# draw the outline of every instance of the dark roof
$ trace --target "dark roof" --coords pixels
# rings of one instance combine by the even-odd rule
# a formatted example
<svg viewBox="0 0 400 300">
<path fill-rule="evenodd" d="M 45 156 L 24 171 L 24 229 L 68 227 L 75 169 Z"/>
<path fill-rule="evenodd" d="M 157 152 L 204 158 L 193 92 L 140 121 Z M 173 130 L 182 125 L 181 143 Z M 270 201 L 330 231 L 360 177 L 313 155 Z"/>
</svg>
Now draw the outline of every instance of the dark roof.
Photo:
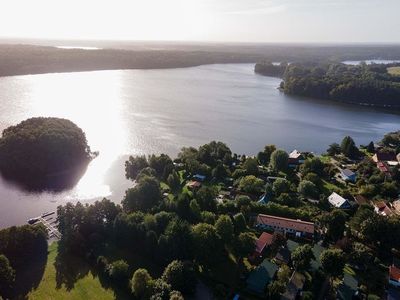
<svg viewBox="0 0 400 300">
<path fill-rule="evenodd" d="M 338 289 L 338 299 L 344 299 L 342 300 L 352 299 L 353 296 L 356 292 L 358 288 L 358 283 L 357 279 L 353 276 L 349 274 L 345 273 L 344 276 L 343 281 L 340 285 Z"/>
<path fill-rule="evenodd" d="M 266 287 L 273 279 L 278 269 L 277 265 L 265 259 L 260 266 L 259 266 L 249 274 L 246 282 L 247 284 L 247 290 L 254 293 L 258 294 L 263 295 Z"/>
<path fill-rule="evenodd" d="M 376 155 L 378 161 L 392 161 L 396 160 L 396 155 L 394 153 L 382 152 L 377 152 Z"/>
</svg>

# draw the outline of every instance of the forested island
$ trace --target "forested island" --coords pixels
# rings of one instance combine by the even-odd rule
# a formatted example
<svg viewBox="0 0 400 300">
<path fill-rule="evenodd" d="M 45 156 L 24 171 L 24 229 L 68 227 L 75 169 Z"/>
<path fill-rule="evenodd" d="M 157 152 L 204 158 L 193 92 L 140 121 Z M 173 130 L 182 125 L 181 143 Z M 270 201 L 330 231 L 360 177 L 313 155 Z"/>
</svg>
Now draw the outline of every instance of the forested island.
<svg viewBox="0 0 400 300">
<path fill-rule="evenodd" d="M 69 120 L 57 118 L 51 118 L 38 117 L 28 119 L 14 126 L 9 127 L 4 130 L 0 139 L 0 171 L 3 176 L 9 179 L 17 181 L 30 188 L 36 188 L 40 189 L 45 188 L 60 188 L 73 186 L 80 177 L 92 158 L 92 154 L 88 145 L 85 134 L 79 127 Z"/>
<path fill-rule="evenodd" d="M 388 107 L 400 109 L 400 77 L 397 72 L 400 68 L 400 64 L 370 64 L 362 63 L 358 65 L 348 65 L 341 63 L 293 63 L 289 64 L 283 63 L 275 65 L 269 62 L 265 62 L 256 64 L 255 69 L 256 73 L 268 76 L 273 76 L 283 78 L 280 88 L 285 94 L 324 99 L 356 104 L 380 107 Z"/>
<path fill-rule="evenodd" d="M 221 299 L 267 299 L 313 299 L 320 297 L 328 299 L 381 299 L 398 278 L 400 253 L 400 200 L 397 200 L 400 189 L 400 131 L 386 134 L 380 142 L 357 146 L 352 138 L 346 135 L 340 143 L 332 143 L 324 154 L 320 156 L 295 150 L 289 153 L 272 145 L 267 145 L 255 156 L 234 154 L 226 144 L 214 141 L 196 148 L 184 147 L 174 159 L 165 154 L 145 156 L 131 156 L 125 163 L 126 177 L 133 182 L 119 205 L 104 199 L 93 204 L 69 203 L 57 208 L 57 226 L 62 238 L 49 246 L 48 261 L 39 259 L 34 253 L 42 254 L 47 248 L 43 242 L 43 228 L 39 225 L 16 227 L 0 230 L 0 294 L 9 297 L 35 299 L 68 299 L 82 293 L 89 299 L 102 295 L 105 299 L 179 300 L 194 297 Z M 26 270 L 35 275 L 26 277 Z"/>
</svg>

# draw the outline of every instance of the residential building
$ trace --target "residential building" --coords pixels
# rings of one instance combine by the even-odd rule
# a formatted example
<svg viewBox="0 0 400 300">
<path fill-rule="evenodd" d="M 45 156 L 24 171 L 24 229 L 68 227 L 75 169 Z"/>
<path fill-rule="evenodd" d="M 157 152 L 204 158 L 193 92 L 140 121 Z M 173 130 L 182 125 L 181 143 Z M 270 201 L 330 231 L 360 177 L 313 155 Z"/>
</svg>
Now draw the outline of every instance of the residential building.
<svg viewBox="0 0 400 300">
<path fill-rule="evenodd" d="M 380 162 L 394 161 L 397 160 L 396 155 L 394 153 L 382 152 L 376 152 L 372 157 L 373 161 L 377 163 Z"/>
<path fill-rule="evenodd" d="M 270 215 L 258 214 L 256 222 L 256 227 L 265 229 L 273 231 L 281 231 L 287 234 L 292 234 L 298 237 L 304 237 L 311 238 L 314 236 L 315 228 L 315 224 L 311 222 L 307 222 L 305 221 L 286 218 L 279 217 Z"/>
<path fill-rule="evenodd" d="M 288 300 L 301 299 L 301 296 L 302 290 L 306 281 L 306 279 L 304 275 L 300 273 L 295 271 L 292 275 L 286 289 L 285 293 L 281 296 L 281 300 Z"/>
<path fill-rule="evenodd" d="M 392 286 L 400 287 L 400 269 L 396 266 L 394 264 L 389 267 L 389 284 L 394 285 Z"/>
<path fill-rule="evenodd" d="M 273 235 L 265 232 L 263 232 L 260 236 L 256 242 L 256 245 L 255 250 L 252 256 L 253 259 L 262 256 L 264 250 L 273 243 Z"/>
<path fill-rule="evenodd" d="M 293 150 L 289 155 L 289 157 L 288 162 L 289 166 L 294 167 L 300 164 L 304 163 L 305 159 L 303 154 L 297 150 Z"/>
<path fill-rule="evenodd" d="M 202 182 L 196 181 L 190 181 L 185 185 L 190 189 L 196 189 L 200 188 L 202 184 L 200 183 Z"/>
<path fill-rule="evenodd" d="M 334 192 L 328 197 L 328 199 L 329 203 L 333 206 L 337 208 L 343 209 L 347 209 L 351 207 L 351 206 L 347 199 L 346 199 Z"/>
<path fill-rule="evenodd" d="M 381 172 L 385 173 L 385 174 L 390 176 L 391 174 L 389 167 L 385 162 L 377 162 L 377 167 Z"/>
<path fill-rule="evenodd" d="M 384 216 L 389 216 L 393 215 L 393 212 L 387 205 L 384 201 L 379 201 L 374 204 L 374 211 L 378 214 Z"/>
<path fill-rule="evenodd" d="M 193 177 L 194 180 L 202 182 L 206 179 L 206 176 L 198 174 L 195 174 Z"/>
<path fill-rule="evenodd" d="M 278 266 L 266 259 L 259 266 L 250 273 L 246 281 L 247 288 L 246 288 L 248 292 L 255 294 L 262 297 L 265 297 L 265 291 L 268 284 L 272 282 L 278 270 Z"/>
<path fill-rule="evenodd" d="M 356 174 L 352 171 L 348 169 L 342 169 L 341 172 L 341 177 L 344 178 L 342 179 L 346 181 L 355 182 L 356 180 Z"/>
</svg>

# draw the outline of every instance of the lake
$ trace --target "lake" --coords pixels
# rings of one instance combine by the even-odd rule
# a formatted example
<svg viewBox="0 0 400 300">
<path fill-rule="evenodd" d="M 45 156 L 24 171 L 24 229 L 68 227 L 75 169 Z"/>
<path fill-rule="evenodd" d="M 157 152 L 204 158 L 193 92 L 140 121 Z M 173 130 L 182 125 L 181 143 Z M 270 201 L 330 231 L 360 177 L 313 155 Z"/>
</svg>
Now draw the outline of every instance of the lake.
<svg viewBox="0 0 400 300">
<path fill-rule="evenodd" d="M 93 161 L 79 183 L 71 190 L 60 193 L 30 193 L 0 178 L 0 227 L 26 223 L 27 219 L 52 210 L 68 201 L 92 202 L 105 196 L 119 203 L 126 189 L 133 184 L 124 178 L 124 161 L 127 154 L 147 154 L 164 152 L 174 157 L 182 146 L 198 146 L 212 140 L 224 141 L 238 154 L 255 154 L 267 144 L 274 144 L 289 151 L 295 149 L 322 153 L 332 142 L 339 142 L 346 135 L 352 136 L 359 145 L 381 139 L 384 133 L 399 129 L 400 117 L 398 113 L 325 101 L 286 96 L 277 89 L 280 79 L 253 74 L 253 64 L 231 64 L 227 65 L 210 65 L 181 69 L 155 70 L 130 70 L 48 74 L 8 77 L 0 78 L 0 131 L 29 117 L 40 116 L 64 117 L 73 121 L 85 131 L 92 150 L 101 154 Z"/>
</svg>

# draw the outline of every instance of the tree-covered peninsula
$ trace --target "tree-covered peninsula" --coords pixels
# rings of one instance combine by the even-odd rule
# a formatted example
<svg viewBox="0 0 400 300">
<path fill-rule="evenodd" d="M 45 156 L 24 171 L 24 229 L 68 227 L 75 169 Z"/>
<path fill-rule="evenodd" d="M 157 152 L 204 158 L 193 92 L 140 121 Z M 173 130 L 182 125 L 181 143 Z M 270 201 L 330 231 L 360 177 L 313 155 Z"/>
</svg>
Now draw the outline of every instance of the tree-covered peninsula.
<svg viewBox="0 0 400 300">
<path fill-rule="evenodd" d="M 400 78 L 396 73 L 391 71 L 398 65 L 374 64 L 368 65 L 364 63 L 357 65 L 348 65 L 341 63 L 324 63 L 320 64 L 310 63 L 296 63 L 276 65 L 267 62 L 263 62 L 255 65 L 255 72 L 264 75 L 284 78 L 280 86 L 285 94 L 317 98 L 370 106 L 400 108 Z"/>
<path fill-rule="evenodd" d="M 85 169 L 91 158 L 91 152 L 87 142 L 85 134 L 79 127 L 69 120 L 58 118 L 51 118 L 38 117 L 25 120 L 15 126 L 11 126 L 5 129 L 0 140 L 0 171 L 4 177 L 20 182 L 29 187 L 42 188 L 47 188 L 69 186 L 72 181 Z"/>
</svg>

